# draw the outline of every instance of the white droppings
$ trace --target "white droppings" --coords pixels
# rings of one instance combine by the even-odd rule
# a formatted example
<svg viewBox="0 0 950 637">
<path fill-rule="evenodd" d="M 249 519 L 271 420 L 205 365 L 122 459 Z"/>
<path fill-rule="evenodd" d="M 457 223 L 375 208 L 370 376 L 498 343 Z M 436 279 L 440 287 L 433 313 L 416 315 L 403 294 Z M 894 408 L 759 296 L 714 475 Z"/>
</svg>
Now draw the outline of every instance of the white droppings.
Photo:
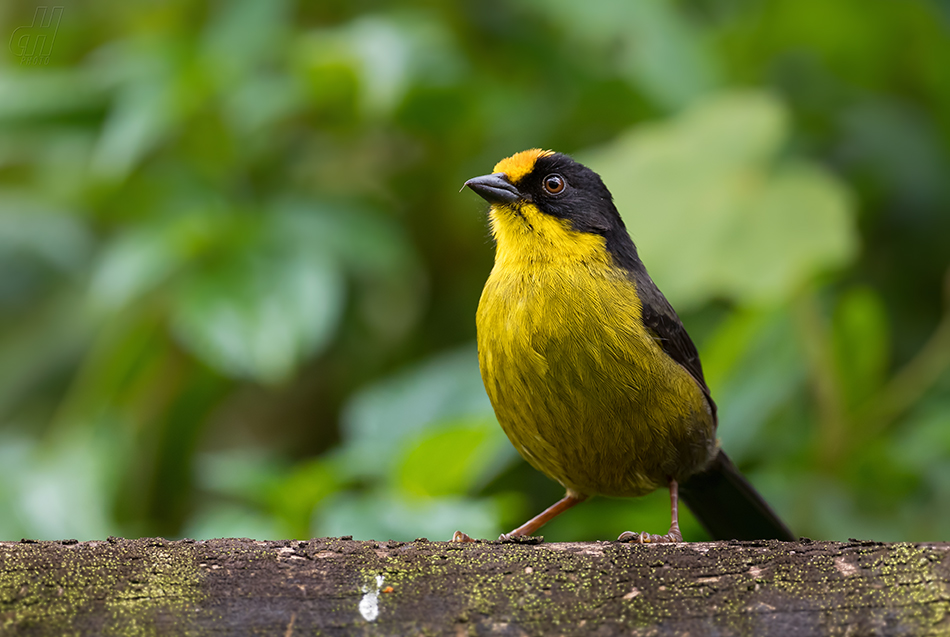
<svg viewBox="0 0 950 637">
<path fill-rule="evenodd" d="M 385 578 L 381 575 L 376 575 L 376 586 L 374 591 L 365 586 L 361 587 L 361 590 L 364 594 L 359 603 L 359 612 L 366 621 L 373 621 L 379 616 L 378 601 L 378 595 Z"/>
<path fill-rule="evenodd" d="M 763 570 L 757 566 L 752 566 L 748 572 L 752 577 L 757 579 L 761 577 Z"/>
<path fill-rule="evenodd" d="M 835 557 L 834 563 L 836 568 L 843 576 L 847 577 L 856 573 L 858 569 L 853 565 L 847 562 L 844 556 Z"/>
<path fill-rule="evenodd" d="M 525 567 L 524 572 L 526 574 L 531 574 L 535 571 L 534 570 L 532 567 L 528 566 L 529 567 Z"/>
</svg>

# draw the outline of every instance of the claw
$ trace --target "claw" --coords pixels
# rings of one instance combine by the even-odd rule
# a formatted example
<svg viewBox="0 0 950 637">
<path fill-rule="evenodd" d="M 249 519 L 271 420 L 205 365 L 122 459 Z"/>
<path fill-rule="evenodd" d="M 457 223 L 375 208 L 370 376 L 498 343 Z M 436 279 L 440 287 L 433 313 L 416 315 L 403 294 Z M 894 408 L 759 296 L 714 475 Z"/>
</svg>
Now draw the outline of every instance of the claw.
<svg viewBox="0 0 950 637">
<path fill-rule="evenodd" d="M 460 531 L 456 531 L 453 535 L 451 542 L 459 543 L 468 542 L 476 542 L 473 538 L 466 534 Z"/>
</svg>

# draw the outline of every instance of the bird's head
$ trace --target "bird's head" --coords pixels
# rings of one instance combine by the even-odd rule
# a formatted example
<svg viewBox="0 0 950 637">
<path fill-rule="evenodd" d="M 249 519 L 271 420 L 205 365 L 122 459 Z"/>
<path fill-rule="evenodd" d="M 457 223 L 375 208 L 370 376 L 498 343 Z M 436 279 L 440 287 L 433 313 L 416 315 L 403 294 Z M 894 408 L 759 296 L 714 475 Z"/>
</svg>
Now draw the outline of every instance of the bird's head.
<svg viewBox="0 0 950 637">
<path fill-rule="evenodd" d="M 497 162 L 492 173 L 468 180 L 465 184 L 491 204 L 489 216 L 492 233 L 497 243 L 499 256 L 519 256 L 537 260 L 556 258 L 586 258 L 600 254 L 604 256 L 617 242 L 630 241 L 622 220 L 613 203 L 611 194 L 595 172 L 563 154 L 532 148 Z"/>
</svg>

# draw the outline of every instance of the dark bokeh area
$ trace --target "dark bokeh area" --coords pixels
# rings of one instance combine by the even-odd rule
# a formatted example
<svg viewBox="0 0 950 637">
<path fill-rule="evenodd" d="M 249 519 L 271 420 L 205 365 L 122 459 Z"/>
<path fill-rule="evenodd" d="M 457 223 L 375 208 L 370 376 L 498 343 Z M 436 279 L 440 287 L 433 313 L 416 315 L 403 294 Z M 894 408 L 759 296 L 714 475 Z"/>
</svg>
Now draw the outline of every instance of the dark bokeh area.
<svg viewBox="0 0 950 637">
<path fill-rule="evenodd" d="M 516 151 L 538 146 L 570 153 L 603 174 L 645 262 L 696 340 L 719 411 L 722 444 L 797 533 L 819 539 L 944 540 L 950 538 L 950 27 L 948 4 L 935 1 L 715 0 L 452 2 L 83 2 L 45 8 L 17 0 L 0 5 L 0 33 L 9 41 L 0 68 L 0 538 L 101 538 L 109 535 L 277 538 L 351 534 L 359 539 L 448 539 L 456 528 L 486 538 L 513 527 L 561 496 L 560 488 L 521 462 L 498 427 L 481 385 L 474 344 L 474 309 L 493 260 L 483 201 L 459 186 Z M 625 530 L 663 532 L 668 522 L 666 492 L 633 501 L 595 499 L 548 525 L 546 539 L 612 539 Z M 704 537 L 694 520 L 685 519 L 686 537 Z"/>
</svg>

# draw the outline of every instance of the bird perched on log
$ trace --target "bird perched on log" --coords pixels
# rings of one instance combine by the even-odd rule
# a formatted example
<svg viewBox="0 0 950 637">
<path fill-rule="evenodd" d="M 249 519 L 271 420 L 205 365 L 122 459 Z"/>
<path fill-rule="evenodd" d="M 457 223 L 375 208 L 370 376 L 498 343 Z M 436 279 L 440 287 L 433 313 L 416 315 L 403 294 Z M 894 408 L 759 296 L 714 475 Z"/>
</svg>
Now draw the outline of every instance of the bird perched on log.
<svg viewBox="0 0 950 637">
<path fill-rule="evenodd" d="M 499 161 L 491 174 L 470 179 L 464 184 L 490 203 L 489 222 L 496 245 L 495 262 L 480 299 L 477 314 L 479 364 L 483 381 L 501 427 L 525 461 L 567 489 L 564 498 L 501 539 L 533 535 L 545 522 L 594 495 L 636 497 L 666 486 L 670 490 L 671 522 L 667 534 L 624 532 L 619 540 L 639 542 L 681 542 L 677 505 L 681 496 L 713 538 L 721 539 L 795 539 L 790 531 L 720 449 L 717 437 L 717 409 L 704 378 L 698 352 L 675 311 L 650 277 L 604 183 L 596 173 L 563 154 L 533 148 Z M 472 540 L 457 531 L 454 541 Z"/>
</svg>

